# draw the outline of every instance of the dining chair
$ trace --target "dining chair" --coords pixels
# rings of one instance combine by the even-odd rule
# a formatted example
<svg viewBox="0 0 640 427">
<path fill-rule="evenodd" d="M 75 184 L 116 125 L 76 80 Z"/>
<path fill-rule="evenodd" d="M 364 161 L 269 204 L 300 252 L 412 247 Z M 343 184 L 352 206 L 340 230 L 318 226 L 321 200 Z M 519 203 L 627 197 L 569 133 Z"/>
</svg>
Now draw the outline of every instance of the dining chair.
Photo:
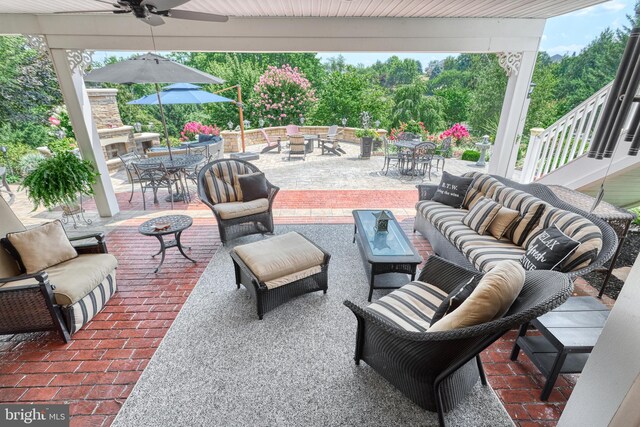
<svg viewBox="0 0 640 427">
<path fill-rule="evenodd" d="M 173 186 L 178 183 L 185 197 L 185 201 L 188 201 L 188 196 L 179 173 L 168 170 L 162 162 L 158 163 L 141 164 L 134 162 L 133 166 L 139 182 L 142 194 L 143 202 L 143 210 L 146 210 L 146 203 L 145 194 L 148 189 L 152 190 L 154 197 L 154 203 L 158 205 L 157 193 L 159 189 L 166 188 L 169 194 L 172 211 L 174 206 L 173 195 Z"/>
<path fill-rule="evenodd" d="M 133 162 L 140 159 L 140 156 L 134 151 L 120 155 L 119 153 L 118 157 L 122 162 L 127 175 L 128 180 L 131 185 L 131 192 L 129 202 L 130 204 L 133 197 L 135 188 L 135 184 L 137 177 L 134 167 L 132 163 Z"/>
<path fill-rule="evenodd" d="M 382 139 L 384 151 L 384 164 L 382 170 L 385 171 L 386 176 L 390 167 L 392 162 L 395 162 L 396 166 L 398 165 L 400 159 L 399 157 L 398 148 L 393 145 L 384 135 Z"/>
<path fill-rule="evenodd" d="M 432 161 L 435 154 L 435 143 L 431 142 L 423 142 L 416 146 L 414 153 L 414 171 L 418 171 L 419 174 L 423 176 L 428 174 L 429 181 L 431 178 Z"/>
<path fill-rule="evenodd" d="M 443 164 L 442 170 L 444 170 L 445 162 L 452 143 L 452 137 L 450 136 L 445 138 L 442 142 L 441 146 L 437 149 L 436 154 L 434 154 L 433 158 L 436 162 L 436 168 L 439 172 L 439 164 L 441 160 Z"/>
</svg>

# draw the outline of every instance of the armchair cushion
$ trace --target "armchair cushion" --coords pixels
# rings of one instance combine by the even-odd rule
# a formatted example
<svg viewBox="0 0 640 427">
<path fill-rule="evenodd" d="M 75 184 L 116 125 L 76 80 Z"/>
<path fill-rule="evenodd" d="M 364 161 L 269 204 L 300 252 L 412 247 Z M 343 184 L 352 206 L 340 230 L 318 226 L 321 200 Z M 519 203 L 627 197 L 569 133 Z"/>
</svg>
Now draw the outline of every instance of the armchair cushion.
<svg viewBox="0 0 640 427">
<path fill-rule="evenodd" d="M 221 218 L 227 220 L 256 214 L 268 211 L 269 207 L 269 200 L 266 198 L 262 198 L 246 202 L 240 202 L 242 201 L 235 202 L 219 203 L 214 206 L 214 210 L 219 214 Z"/>
<path fill-rule="evenodd" d="M 117 268 L 117 260 L 112 254 L 84 254 L 46 269 L 49 278 L 49 282 L 54 286 L 54 297 L 56 303 L 65 306 L 73 304 L 80 300 L 93 291 L 110 274 Z M 9 287 L 29 285 L 36 283 L 33 279 L 27 279 L 6 284 L 2 287 Z"/>
<path fill-rule="evenodd" d="M 524 285 L 525 277 L 525 271 L 519 262 L 509 261 L 501 261 L 492 270 L 484 275 L 469 297 L 456 309 L 442 318 L 429 328 L 429 332 L 445 331 L 478 325 L 502 317 L 509 309 L 520 293 Z"/>
<path fill-rule="evenodd" d="M 15 250 L 14 255 L 19 256 L 18 261 L 21 267 L 26 274 L 32 274 L 46 269 L 50 267 L 77 257 L 78 253 L 71 244 L 60 221 L 56 220 L 42 225 L 29 230 L 9 233 L 3 241 L 5 245 L 9 244 L 11 249 Z"/>
<path fill-rule="evenodd" d="M 393 325 L 412 332 L 424 332 L 428 330 L 435 312 L 442 303 L 447 298 L 447 293 L 433 285 L 423 282 L 415 281 L 407 284 L 369 305 L 366 310 L 377 314 L 385 320 Z"/>
<path fill-rule="evenodd" d="M 264 173 L 259 172 L 249 174 L 239 175 L 236 178 L 240 192 L 242 201 L 249 202 L 258 199 L 268 198 L 269 194 L 267 183 Z"/>
</svg>

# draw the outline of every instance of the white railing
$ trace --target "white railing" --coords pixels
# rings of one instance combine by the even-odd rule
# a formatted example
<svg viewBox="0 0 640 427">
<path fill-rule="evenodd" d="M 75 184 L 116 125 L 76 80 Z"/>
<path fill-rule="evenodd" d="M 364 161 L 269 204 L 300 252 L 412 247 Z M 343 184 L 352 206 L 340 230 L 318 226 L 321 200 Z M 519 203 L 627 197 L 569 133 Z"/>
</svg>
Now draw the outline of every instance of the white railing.
<svg viewBox="0 0 640 427">
<path fill-rule="evenodd" d="M 588 148 L 594 133 L 598 126 L 604 105 L 608 97 L 613 82 L 611 82 L 550 126 L 539 133 L 532 130 L 520 180 L 523 184 L 536 180 L 582 155 Z"/>
</svg>

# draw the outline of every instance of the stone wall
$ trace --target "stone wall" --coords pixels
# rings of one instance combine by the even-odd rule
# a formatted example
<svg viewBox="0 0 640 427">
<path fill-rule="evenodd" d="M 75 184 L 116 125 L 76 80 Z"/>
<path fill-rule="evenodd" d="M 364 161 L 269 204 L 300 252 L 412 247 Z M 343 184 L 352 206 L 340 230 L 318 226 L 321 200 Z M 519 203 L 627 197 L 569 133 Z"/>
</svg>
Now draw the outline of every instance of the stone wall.
<svg viewBox="0 0 640 427">
<path fill-rule="evenodd" d="M 262 130 L 267 134 L 270 140 L 275 141 L 279 137 L 283 140 L 287 140 L 286 127 L 282 126 L 259 129 L 251 129 L 245 131 L 245 146 L 266 144 L 267 142 L 263 135 Z M 238 152 L 242 151 L 242 143 L 240 131 L 221 131 L 220 135 L 222 136 L 225 142 L 225 152 Z M 338 139 L 345 142 L 360 143 L 360 139 L 355 136 L 356 128 L 346 128 L 338 127 Z M 305 134 L 313 134 L 326 135 L 329 126 L 299 126 L 300 133 Z M 386 136 L 387 131 L 383 129 L 376 130 L 380 136 Z"/>
<path fill-rule="evenodd" d="M 117 103 L 116 97 L 118 90 L 116 89 L 87 89 L 87 91 L 92 109 L 92 115 L 98 129 L 110 128 L 114 128 L 123 126 Z"/>
</svg>

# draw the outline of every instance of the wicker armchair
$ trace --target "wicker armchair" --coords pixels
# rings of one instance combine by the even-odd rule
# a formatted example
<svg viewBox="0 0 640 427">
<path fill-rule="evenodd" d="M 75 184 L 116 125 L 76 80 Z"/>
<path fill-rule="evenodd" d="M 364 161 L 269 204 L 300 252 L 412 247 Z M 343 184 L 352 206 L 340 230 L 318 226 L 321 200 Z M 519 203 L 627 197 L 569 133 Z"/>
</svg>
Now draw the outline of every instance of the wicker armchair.
<svg viewBox="0 0 640 427">
<path fill-rule="evenodd" d="M 368 311 L 349 301 L 343 302 L 357 316 L 357 326 L 355 360 L 356 364 L 363 360 L 410 399 L 423 408 L 438 412 L 440 426 L 444 426 L 444 413 L 453 409 L 474 386 L 479 377 L 486 386 L 479 354 L 505 333 L 561 305 L 571 294 L 572 284 L 565 274 L 548 271 L 535 271 L 527 273 L 524 286 L 518 297 L 504 317 L 480 325 L 448 331 L 428 333 L 408 332 L 385 321 L 374 312 Z M 458 266 L 433 255 L 428 260 L 418 279 L 431 284 L 450 294 L 458 285 L 474 277 L 479 280 L 481 274 Z"/>
<path fill-rule="evenodd" d="M 216 219 L 221 239 L 223 244 L 235 238 L 252 234 L 260 234 L 273 233 L 274 227 L 273 222 L 272 205 L 279 188 L 267 181 L 268 195 L 268 209 L 264 211 L 234 218 L 222 218 L 220 211 L 216 206 L 230 203 L 216 203 L 209 193 L 207 181 L 207 174 L 210 173 L 217 176 L 218 171 L 222 170 L 229 171 L 239 171 L 232 174 L 245 174 L 261 172 L 256 166 L 246 161 L 235 159 L 219 159 L 206 165 L 201 168 L 198 176 L 198 195 L 201 201 L 211 209 Z M 230 180 L 230 185 L 233 186 L 234 176 L 231 175 L 226 178 Z M 231 203 L 242 203 L 240 200 Z"/>
<path fill-rule="evenodd" d="M 58 332 L 66 343 L 70 340 L 70 336 L 95 316 L 106 304 L 116 291 L 115 269 L 109 267 L 105 269 L 104 265 L 118 264 L 113 256 L 108 254 L 104 234 L 98 233 L 69 239 L 72 243 L 77 242 L 74 246 L 79 256 L 43 271 L 32 274 L 21 274 L 15 259 L 4 250 L 0 248 L 0 335 L 52 330 Z M 73 276 L 72 282 L 84 289 L 86 281 L 95 281 L 100 278 L 99 283 L 89 291 L 80 295 L 70 303 L 57 303 L 56 293 L 63 286 L 68 289 L 69 282 L 63 284 L 59 280 Z M 3 238 L 9 232 L 24 231 L 25 227 L 15 215 L 4 200 L 0 198 L 0 234 Z M 88 262 L 96 267 L 89 278 L 78 275 L 74 271 L 87 271 Z"/>
</svg>

